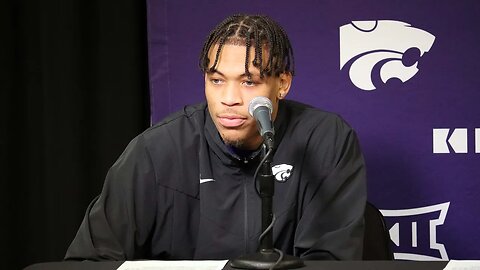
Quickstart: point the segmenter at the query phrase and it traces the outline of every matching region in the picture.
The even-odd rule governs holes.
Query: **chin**
[[[226,130],[221,133],[221,137],[225,144],[230,145],[235,147],[240,148],[243,146],[245,141],[243,137],[239,136],[238,132],[230,130]]]
[[[223,134],[222,138],[225,144],[233,146],[239,148],[244,145],[244,140],[239,138],[235,136],[228,136],[227,134]]]
[[[241,148],[239,149],[243,148],[244,144],[244,142],[240,140],[224,140],[225,144],[232,146],[236,148]]]

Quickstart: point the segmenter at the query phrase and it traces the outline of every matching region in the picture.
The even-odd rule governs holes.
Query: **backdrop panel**
[[[289,1],[285,0],[255,1],[248,0],[239,2],[186,0],[182,1],[148,0],[149,49],[152,123],[183,106],[204,100],[203,77],[198,67],[198,57],[205,37],[220,20],[234,13],[260,13],[269,15],[283,25],[290,37],[295,53],[296,75],[288,98],[304,102],[342,115],[358,132],[367,162],[369,200],[379,207],[386,217],[394,245],[395,258],[410,260],[480,259],[480,234],[476,231],[480,225],[478,195],[480,191],[480,110],[477,105],[480,95],[480,51],[478,47],[480,40],[480,2],[436,0],[412,1]]]

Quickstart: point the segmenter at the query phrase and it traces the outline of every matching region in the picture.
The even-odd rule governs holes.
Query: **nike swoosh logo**
[[[208,182],[216,181],[213,179],[200,179],[200,184]]]

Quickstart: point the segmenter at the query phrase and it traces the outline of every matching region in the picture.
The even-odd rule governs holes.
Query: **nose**
[[[242,101],[241,94],[241,90],[239,86],[234,84],[235,83],[228,83],[225,88],[223,92],[222,99],[222,104],[226,105],[227,106],[231,106],[240,105]]]

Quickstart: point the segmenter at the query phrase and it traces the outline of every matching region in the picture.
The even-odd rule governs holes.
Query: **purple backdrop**
[[[282,24],[289,35],[295,51],[296,75],[288,98],[308,103],[323,109],[339,113],[357,130],[367,162],[369,198],[385,214],[394,245],[395,259],[417,260],[478,259],[480,255],[478,229],[480,225],[478,196],[480,189],[480,128],[480,110],[477,105],[480,95],[480,51],[477,47],[480,43],[480,1],[425,0],[421,1],[290,1],[286,0],[254,1],[186,0],[180,1],[148,0],[148,21],[152,122],[156,122],[168,114],[186,105],[204,100],[203,77],[198,67],[198,57],[205,37],[220,20],[234,13],[260,13],[269,15]]]

